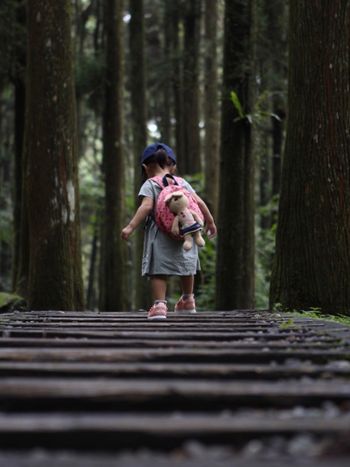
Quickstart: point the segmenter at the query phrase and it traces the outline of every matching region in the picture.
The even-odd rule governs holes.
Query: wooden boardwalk
[[[301,459],[304,465],[346,466],[350,461],[350,328],[334,323],[256,311],[237,311],[233,312],[208,312],[184,316],[170,315],[165,322],[147,321],[144,313],[17,312],[0,315],[0,466],[71,466],[80,467],[116,465],[125,466],[207,466],[233,466],[281,465]]]

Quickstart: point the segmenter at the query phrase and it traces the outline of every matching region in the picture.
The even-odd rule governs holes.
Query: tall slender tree
[[[163,18],[164,42],[163,50],[164,60],[163,91],[162,122],[161,129],[161,140],[165,141],[169,145],[173,146],[172,129],[171,119],[172,113],[172,79],[173,47],[173,39],[174,29],[172,26],[173,18],[174,2],[165,2]]]
[[[130,73],[131,105],[134,163],[135,167],[134,172],[134,195],[136,200],[141,182],[140,156],[147,143],[146,112],[145,71],[144,46],[144,4],[143,0],[130,0],[130,12],[131,16],[130,25]],[[136,308],[147,305],[149,298],[149,289],[147,281],[140,276],[141,272],[141,265],[143,242],[143,234],[140,229],[136,232],[135,239],[135,258],[133,272],[135,275],[135,304]]]
[[[264,5],[264,9],[266,16],[266,33],[268,44],[269,57],[268,64],[269,68],[268,75],[268,85],[272,94],[272,115],[271,119],[272,129],[272,152],[273,156],[272,163],[272,195],[278,195],[280,188],[281,165],[284,137],[286,110],[286,102],[285,95],[287,76],[287,54],[286,31],[288,4],[282,0],[277,0],[273,1],[265,0]]]
[[[15,52],[15,68],[14,77],[15,99],[15,157],[14,172],[15,176],[14,203],[14,234],[13,257],[13,288],[17,289],[17,278],[19,278],[19,263],[21,238],[22,200],[23,176],[23,153],[25,120],[25,76],[26,54],[26,9],[24,4],[19,0],[17,0],[17,12],[16,16],[17,28],[17,36]],[[27,225],[23,224],[23,236],[28,237]],[[18,284],[20,286],[20,279]]]
[[[209,0],[205,0],[205,87],[204,98],[205,132],[204,151],[205,159],[205,192],[207,200],[215,217],[217,212],[218,205],[219,161],[219,116],[218,93],[218,72],[217,49],[218,11],[218,2]]]
[[[27,164],[25,171],[25,185],[27,201],[29,234],[29,304],[32,309],[82,309],[83,303],[80,251],[79,197],[77,174],[77,151],[75,101],[71,36],[70,32],[71,20],[70,1],[50,2],[43,0],[29,0],[28,5],[28,55],[26,141]]]
[[[183,55],[183,76],[184,140],[185,144],[184,149],[184,154],[180,154],[180,160],[182,164],[181,170],[185,173],[190,174],[200,172],[201,168],[200,147],[199,120],[199,54],[200,32],[201,6],[200,0],[187,0],[184,4],[184,46]]]
[[[105,0],[106,63],[105,94],[103,125],[103,159],[105,182],[105,213],[103,246],[103,271],[101,285],[102,286],[100,304],[101,308],[105,310],[122,310],[124,306],[123,294],[125,290],[123,286],[124,268],[124,258],[120,235],[122,224],[123,202],[123,143],[122,139],[123,129],[123,46],[122,42],[123,16],[123,0]]]
[[[183,63],[181,58],[182,54],[182,43],[180,33],[181,24],[180,5],[180,0],[175,0],[172,3],[173,7],[169,14],[171,14],[172,20],[168,25],[169,30],[171,31],[172,71],[172,76],[171,83],[173,88],[174,102],[175,130],[175,144],[177,159],[181,172],[184,172],[185,158],[185,127],[184,104],[183,81]],[[168,5],[168,9],[170,9],[169,2]]]
[[[254,67],[253,39],[255,0],[226,0],[225,5],[223,94],[222,101],[220,191],[218,234],[217,281],[216,300],[217,309],[247,308],[254,307],[254,163],[252,155],[252,127],[249,115],[252,111],[253,99],[253,90],[252,79]],[[239,103],[234,99],[235,105],[230,97],[232,92],[237,96]]]
[[[318,307],[329,313],[350,313],[350,129],[350,99],[349,88],[350,64],[349,60],[350,44],[350,6],[348,0],[303,1],[297,0],[290,3],[289,52],[289,113],[285,154],[283,163],[281,192],[275,262],[271,284],[271,304],[279,303],[288,308],[298,308]]]

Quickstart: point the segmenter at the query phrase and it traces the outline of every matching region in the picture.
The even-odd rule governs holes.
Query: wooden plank
[[[136,328],[132,330],[113,331],[111,330],[97,330],[63,329],[59,328],[55,329],[34,329],[36,330],[21,328],[15,329],[11,328],[7,328],[1,332],[0,327],[0,335],[4,338],[11,337],[51,337],[49,338],[60,337],[103,338],[108,339],[121,339],[131,337],[147,338],[155,340],[160,339],[194,339],[207,340],[208,338],[228,340],[251,339],[264,341],[269,340],[283,340],[308,341],[306,340],[326,341],[339,343],[339,338],[335,336],[328,337],[328,334],[321,334],[317,332],[297,332],[291,331],[282,333],[277,330],[273,332],[256,332],[216,331],[211,329],[187,332],[170,329],[163,330],[159,329],[151,331]]]
[[[267,459],[258,457],[253,459],[239,455],[232,449],[217,446],[209,447],[199,443],[189,443],[187,448],[178,449],[171,455],[157,452],[153,452],[144,449],[139,452],[125,452],[121,454],[102,453],[98,454],[92,452],[88,453],[84,452],[77,453],[64,451],[57,451],[53,453],[44,450],[19,452],[13,451],[0,453],[0,465],[8,467],[125,467],[232,467],[295,467],[295,465],[306,467],[348,467],[350,461],[341,458],[323,459],[312,459],[305,456],[302,462],[297,464],[294,456],[277,456]]]
[[[65,316],[61,317],[57,316],[33,317],[23,316],[14,318],[5,321],[0,319],[0,323],[20,323],[24,324],[33,322],[40,323],[67,323],[71,322],[78,323],[104,323],[108,324],[121,323],[131,323],[135,324],[143,322],[147,319],[147,314],[135,316],[109,317],[101,317],[97,316],[93,317],[69,317]],[[286,323],[291,327],[294,325],[303,325],[305,326],[318,324],[325,327],[326,323],[321,321],[305,320],[267,319],[269,320],[251,319],[236,317],[224,318],[226,317],[205,317],[198,313],[195,317],[196,321],[203,324],[218,323],[228,323],[238,325],[259,325],[263,326],[274,325],[280,325]],[[194,318],[189,315],[179,315],[171,313],[168,313],[168,319],[173,321],[185,323],[193,322]]]
[[[321,444],[323,439],[332,439],[346,434],[349,424],[348,416],[335,419],[329,419],[322,417],[282,420],[269,416],[259,417],[252,415],[248,416],[231,416],[186,414],[186,416],[169,414],[150,416],[143,414],[106,414],[75,415],[70,414],[32,415],[10,415],[0,416],[0,432],[3,448],[15,448],[20,438],[23,448],[34,447],[56,449],[86,449],[86,445],[92,449],[120,451],[140,449],[147,445],[148,449],[167,450],[177,448],[190,439],[203,444],[203,457],[210,458],[210,452],[204,447],[220,443],[221,448],[226,445],[237,451],[247,440],[276,435],[290,437],[300,432],[318,436]]]
[[[2,322],[1,324],[7,324],[13,326],[23,325],[24,326],[38,326],[45,325],[49,326],[60,325],[65,326],[72,325],[82,325],[87,327],[96,326],[96,327],[103,326],[117,325],[120,326],[153,326],[156,324],[164,324],[168,326],[177,325],[181,327],[190,326],[212,326],[221,327],[226,326],[230,327],[234,326],[238,328],[252,328],[256,327],[263,328],[287,326],[289,328],[304,326],[306,328],[325,328],[327,324],[318,321],[306,323],[297,323],[289,324],[283,321],[255,321],[251,322],[246,320],[237,322],[234,320],[228,320],[224,319],[220,320],[213,320],[205,321],[198,318],[186,318],[173,317],[168,315],[167,320],[160,322],[156,322],[147,320],[146,315],[144,318],[135,320],[127,319],[120,319],[111,321],[105,320],[89,321],[81,320],[33,320],[12,320],[7,323]]]
[[[194,364],[184,363],[171,363],[167,364],[155,363],[115,363],[55,362],[51,363],[43,362],[0,362],[0,376],[56,376],[60,375],[67,376],[79,376],[77,377],[100,375],[111,377],[117,376],[126,378],[130,377],[137,378],[171,377],[178,378],[203,378],[208,379],[212,378],[225,380],[231,378],[236,380],[240,378],[245,379],[261,379],[292,378],[309,377],[330,379],[339,376],[350,378],[350,362],[339,362],[339,365],[316,365],[301,363],[297,366],[244,364],[220,364],[198,363]]]
[[[123,412],[112,414],[108,413],[68,414],[0,414],[0,435],[2,436],[7,433],[16,433],[20,435],[24,433],[34,433],[38,434],[66,432],[75,435],[79,432],[89,432],[119,435],[129,433],[137,435],[142,434],[148,434],[162,438],[170,436],[186,437],[192,434],[198,439],[203,435],[234,435],[247,433],[256,435],[276,433],[281,434],[289,434],[297,432],[311,432],[316,434],[347,433],[350,425],[350,415],[347,414],[332,418],[325,416],[317,416],[313,415],[301,417],[292,412],[281,415],[278,411],[271,415],[263,411],[257,412],[252,411],[243,415],[182,413],[149,414],[145,413],[132,414]]]
[[[73,348],[78,347],[83,348],[87,347],[120,348],[132,348],[136,347],[140,349],[147,347],[161,348],[162,347],[172,347],[195,348],[232,349],[259,350],[264,351],[278,349],[290,349],[297,348],[301,350],[309,349],[314,350],[329,350],[334,349],[333,343],[315,341],[309,342],[296,342],[286,340],[281,342],[271,341],[273,342],[245,341],[230,340],[218,335],[216,339],[210,338],[203,342],[203,340],[189,339],[185,340],[181,339],[173,339],[171,340],[158,338],[157,341],[151,338],[147,339],[143,339],[136,336],[129,338],[111,340],[91,338],[88,340],[84,340],[77,338],[71,338],[51,339],[44,337],[40,339],[34,338],[18,338],[14,337],[10,338],[4,337],[0,339],[0,347],[41,347],[56,347]],[[338,345],[336,347],[338,351],[350,351],[349,345]]]
[[[216,349],[181,349],[175,348],[115,349],[111,348],[105,349],[88,347],[84,348],[38,348],[24,347],[18,348],[12,347],[10,348],[0,348],[0,361],[65,361],[100,362],[130,362],[134,361],[143,362],[149,361],[158,362],[201,362],[205,361],[209,363],[244,363],[279,362],[291,359],[305,360],[316,363],[323,363],[332,360],[350,360],[350,350],[302,350],[296,349],[267,351],[263,352],[258,350]]]
[[[2,404],[24,410],[40,410],[40,408],[57,407],[63,410],[66,403],[69,410],[80,410],[95,407],[101,410],[124,410],[128,408],[135,410],[164,410],[164,408],[202,410],[212,411],[218,409],[241,407],[245,405],[252,407],[266,406],[283,407],[289,407],[294,404],[317,406],[324,401],[343,402],[350,403],[350,381],[337,378],[331,381],[318,380],[273,382],[261,381],[231,381],[222,382],[197,379],[190,380],[158,379],[130,379],[126,380],[99,378],[82,379],[72,378],[64,380],[60,378],[19,378],[3,378],[0,382],[0,400]]]
[[[350,329],[345,326],[330,321],[296,317],[291,314],[286,314],[280,315],[271,313],[263,314],[255,314],[231,312],[198,312],[195,316],[187,314],[175,314],[170,311],[168,315],[169,319],[180,321],[190,322],[195,319],[204,323],[217,322],[230,322],[238,324],[251,324],[255,323],[266,324],[278,324],[287,323],[301,325],[312,325],[316,324],[329,327],[339,327]],[[78,312],[74,313],[64,312],[44,312],[40,313],[30,312],[25,312],[21,313],[16,313],[0,316],[0,323],[8,323],[12,321],[18,321],[25,322],[34,321],[43,322],[47,321],[58,322],[70,321],[101,322],[127,321],[136,322],[143,321],[147,316],[146,312],[140,312],[134,313],[130,312],[124,313],[119,312],[115,313],[111,312],[106,313],[90,312]]]

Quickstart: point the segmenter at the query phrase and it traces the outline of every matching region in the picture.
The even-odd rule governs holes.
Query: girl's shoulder
[[[153,181],[151,179],[147,179],[142,185],[139,191],[138,196],[147,197],[149,197],[153,198],[154,196],[155,185]]]

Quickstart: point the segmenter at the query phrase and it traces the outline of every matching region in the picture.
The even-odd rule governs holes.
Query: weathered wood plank
[[[221,363],[225,362],[234,363],[264,363],[273,361],[280,362],[289,359],[307,360],[316,363],[324,363],[331,360],[350,360],[350,350],[301,350],[297,349],[260,351],[248,349],[249,351],[233,349],[183,349],[173,348],[117,349],[110,348],[106,349],[88,347],[84,348],[39,348],[24,347],[18,348],[12,347],[10,348],[0,348],[0,361],[65,361],[100,362],[130,362],[134,361],[143,362],[200,362]]]
[[[190,443],[188,448],[178,449],[172,455],[168,455],[143,449],[139,452],[126,452],[122,454],[90,453],[75,453],[63,451],[52,453],[43,450],[37,451],[28,451],[23,453],[13,452],[0,453],[0,465],[8,467],[124,467],[229,467],[283,467],[295,467],[295,465],[306,467],[348,467],[349,463],[347,459],[310,459],[305,457],[301,463],[296,464],[295,456],[266,459],[262,458],[252,459],[239,455],[233,450],[229,451],[228,448],[216,447],[209,448],[194,442],[192,450]]]
[[[193,434],[198,440],[201,436],[213,433],[223,435],[228,434],[232,436],[240,434],[289,434],[301,431],[318,434],[331,433],[345,433],[350,427],[350,415],[348,414],[332,418],[312,415],[302,417],[293,415],[293,413],[281,413],[277,411],[270,415],[265,412],[252,411],[241,415],[184,413],[148,414],[142,413],[134,414],[130,413],[70,414],[0,414],[0,435],[11,433],[21,434],[25,433],[40,434],[69,432],[72,436],[90,432],[106,434],[111,433],[119,436],[128,433],[135,435],[144,434],[162,438],[170,436],[186,437]]]
[[[19,378],[3,378],[0,382],[0,400],[2,404],[14,403],[23,410],[28,401],[28,408],[39,410],[41,406],[52,402],[63,410],[65,403],[69,403],[70,410],[79,410],[83,407],[91,407],[95,404],[102,409],[116,410],[128,407],[139,410],[155,410],[167,407],[180,409],[184,407],[199,410],[213,410],[226,407],[240,407],[245,404],[251,406],[291,406],[291,404],[318,405],[323,401],[344,402],[350,404],[350,382],[342,379],[335,379],[331,381],[319,380],[295,381],[255,382],[242,380],[221,382],[196,379],[191,380],[157,379],[130,379],[126,380],[101,378],[97,379],[81,379],[74,378],[63,380],[59,378]]]
[[[232,340],[251,339],[264,341],[269,340],[284,340],[288,339],[305,342],[309,340],[324,341],[339,343],[340,339],[336,336],[330,336],[326,333],[312,332],[297,332],[293,331],[285,332],[274,331],[266,332],[261,331],[255,332],[216,331],[211,328],[188,332],[184,330],[180,331],[171,329],[163,330],[157,329],[152,331],[136,328],[132,330],[97,330],[63,329],[59,328],[55,329],[37,329],[13,328],[7,327],[0,331],[0,338],[15,337],[22,337],[26,338],[31,337],[66,338],[70,337],[91,338],[120,339],[131,337],[135,337],[151,339],[155,340],[160,339],[189,339],[206,340],[211,338],[215,339]]]
[[[47,321],[39,322],[35,320],[26,321],[16,320],[11,321],[7,326],[15,327],[38,328],[36,327],[51,328],[59,327],[68,328],[74,328],[78,327],[83,328],[105,328],[110,329],[111,327],[126,328],[153,328],[151,329],[174,327],[185,329],[197,329],[200,327],[213,327],[219,330],[229,329],[239,331],[267,330],[273,328],[281,328],[282,323],[276,322],[267,323],[263,322],[259,323],[255,322],[249,323],[250,322],[238,323],[232,322],[225,320],[220,321],[218,320],[208,322],[204,322],[199,319],[184,320],[168,317],[167,320],[155,322],[147,320],[146,317],[136,322],[129,320],[120,320],[109,323],[103,320],[96,322],[78,322],[74,320],[70,321]],[[308,329],[322,329],[326,327],[324,323],[315,322],[309,323],[304,327]],[[289,329],[297,328],[299,325],[290,325]],[[282,326],[282,331],[284,330]]]
[[[295,348],[302,350],[308,349],[315,350],[329,350],[334,349],[333,341],[329,342],[315,340],[311,342],[290,341],[286,340],[281,342],[274,341],[270,342],[247,341],[241,340],[241,341],[225,339],[219,335],[216,339],[207,339],[203,344],[203,340],[189,339],[185,340],[181,339],[160,339],[155,340],[151,338],[147,339],[143,339],[136,336],[132,338],[124,336],[124,339],[116,339],[112,340],[91,338],[89,340],[85,340],[74,338],[50,339],[46,337],[41,339],[29,338],[13,338],[0,337],[0,348],[5,347],[47,347],[45,348],[56,347],[73,348],[77,347],[82,348],[88,347],[119,348],[141,348],[148,347],[160,348],[167,347],[201,348],[226,349],[245,349],[243,350],[257,349],[264,351],[278,349],[291,350]],[[338,344],[337,351],[350,351],[349,345],[342,345]]]
[[[167,364],[155,363],[116,363],[54,362],[50,363],[44,362],[0,362],[0,376],[56,376],[60,375],[68,377],[77,376],[79,377],[101,375],[108,377],[123,377],[144,378],[165,377],[184,378],[227,379],[262,379],[266,380],[280,378],[296,378],[307,377],[331,379],[340,376],[350,378],[350,362],[340,361],[333,364],[316,365],[301,363],[297,366],[278,365],[236,364],[221,364],[199,363],[194,364],[184,363],[171,363]]]

